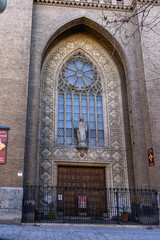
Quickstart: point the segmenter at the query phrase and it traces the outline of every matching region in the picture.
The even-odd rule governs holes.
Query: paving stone
[[[41,240],[45,239],[50,240],[107,240],[160,240],[160,228],[141,228],[131,227],[109,226],[85,225],[87,226],[77,225],[65,225],[52,225],[51,226],[47,225],[34,226],[14,225],[0,225],[0,240]]]

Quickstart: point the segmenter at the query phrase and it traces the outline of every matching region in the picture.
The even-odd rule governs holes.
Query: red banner
[[[6,158],[7,143],[8,133],[8,129],[0,129],[0,164],[5,164]]]
[[[153,166],[154,165],[154,161],[153,148],[149,148],[151,149],[148,149],[148,156],[149,162],[149,166]]]
[[[79,195],[78,198],[78,208],[86,208],[87,206],[87,196],[85,195]]]

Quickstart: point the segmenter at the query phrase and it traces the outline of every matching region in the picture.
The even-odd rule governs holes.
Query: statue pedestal
[[[87,147],[86,143],[80,143],[77,148],[77,149],[79,152],[81,157],[84,157],[88,149],[88,145]]]

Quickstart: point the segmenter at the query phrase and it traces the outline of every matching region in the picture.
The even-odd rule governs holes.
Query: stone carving
[[[80,122],[78,124],[76,130],[77,128],[77,136],[78,142],[78,146],[86,146],[85,139],[86,141],[86,135],[87,127],[83,120],[83,118],[80,118]]]
[[[44,61],[41,95],[42,97],[41,101],[40,148],[40,185],[53,184],[52,177],[52,166],[49,168],[44,166],[44,162],[48,167],[51,161],[68,161],[72,162],[72,157],[75,161],[79,161],[88,162],[86,161],[95,162],[100,160],[104,162],[112,161],[114,168],[113,183],[113,187],[124,187],[124,167],[125,155],[123,154],[121,125],[119,91],[119,84],[117,80],[118,79],[114,65],[109,55],[105,52],[101,46],[97,44],[94,40],[81,34],[77,34],[60,42],[49,54]],[[105,129],[109,131],[109,144],[106,149],[99,151],[95,148],[88,150],[88,154],[83,157],[79,157],[79,152],[73,148],[59,147],[59,149],[53,145],[56,143],[56,136],[57,122],[55,114],[57,83],[57,74],[56,69],[65,62],[65,60],[70,55],[76,53],[79,49],[99,67],[103,74],[104,78],[102,78],[103,86],[104,101],[108,103],[106,110],[105,108],[104,117],[109,118],[108,124],[105,125]],[[84,126],[83,132],[77,134],[79,145],[85,144],[86,130]],[[120,173],[116,170],[121,169]],[[117,161],[119,164],[114,165]]]

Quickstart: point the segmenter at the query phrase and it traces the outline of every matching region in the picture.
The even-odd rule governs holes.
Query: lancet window
[[[100,76],[97,70],[97,68],[85,55],[80,52],[78,52],[68,59],[66,63],[62,67],[59,75],[58,86],[58,119],[57,140],[57,144],[62,145],[77,145],[76,128],[81,116],[87,126],[86,143],[90,146],[104,146],[104,136],[103,115],[102,92],[102,88]]]

